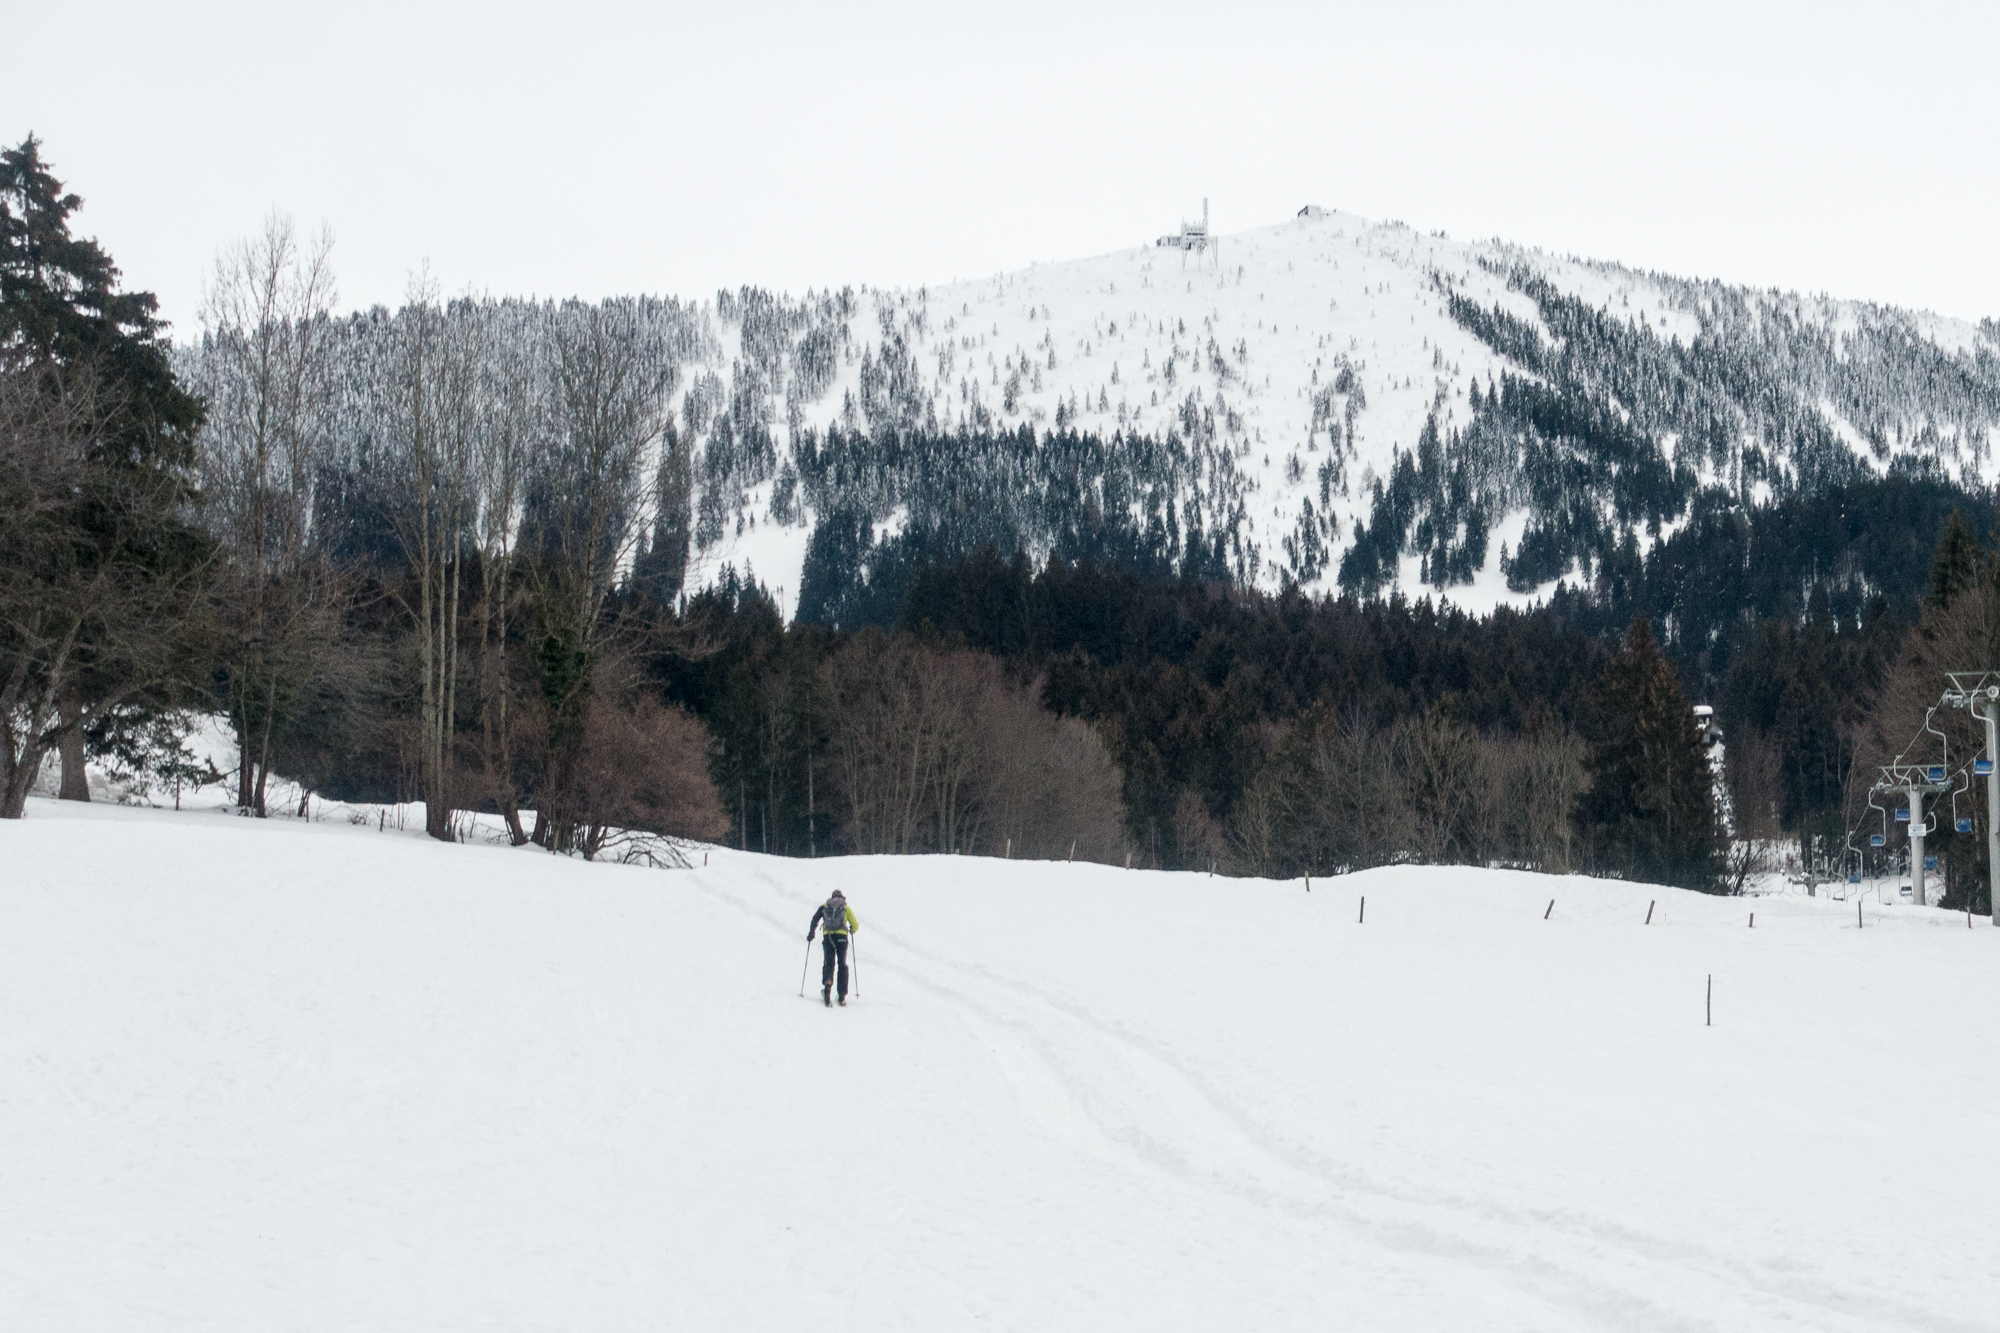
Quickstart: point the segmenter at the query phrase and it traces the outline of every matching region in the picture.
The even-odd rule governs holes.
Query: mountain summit
[[[1102,560],[1203,580],[1370,595],[1433,590],[1472,610],[1543,597],[1561,582],[1591,586],[1688,521],[1891,472],[1980,485],[1992,480],[2000,400],[2000,328],[1882,306],[1688,280],[1307,208],[1289,222],[1226,236],[1187,229],[1133,249],[943,286],[780,295],[750,287],[702,301],[642,297],[605,303],[644,350],[664,425],[644,575],[660,591],[705,585],[730,568],[757,577],[806,619],[852,624],[888,616],[912,565],[993,546],[1008,555]],[[337,342],[335,450],[362,495],[369,440],[395,437],[393,370],[406,313],[378,310],[344,320]],[[456,303],[446,319],[475,310],[498,365],[546,366],[561,329],[586,307],[510,301]]]
[[[1897,468],[1975,483],[1992,479],[2000,402],[2000,329],[1877,305],[1734,287],[1543,254],[1499,241],[1468,242],[1310,207],[1290,222],[1217,238],[1211,251],[1149,246],[972,281],[793,301],[746,289],[711,306],[715,343],[693,372],[681,421],[699,432],[712,424],[703,403],[758,398],[786,408],[763,413],[802,477],[816,472],[809,436],[1097,436],[1130,456],[1163,451],[1170,465],[1103,494],[1104,479],[1076,473],[1076,484],[1128,504],[1135,527],[1195,512],[1208,538],[1226,530],[1230,570],[1245,583],[1375,591],[1428,586],[1473,603],[1528,599],[1560,579],[1580,580],[1624,541],[1644,545],[1700,504],[1741,503]],[[783,458],[769,478],[733,487],[705,468],[714,499],[758,523],[699,544],[712,560],[749,559],[764,578],[782,581],[804,560],[807,526],[856,500],[837,484],[812,486],[794,503]],[[913,515],[904,495],[863,499],[878,536],[901,531]],[[1061,545],[1060,533],[1022,533],[1031,555]]]

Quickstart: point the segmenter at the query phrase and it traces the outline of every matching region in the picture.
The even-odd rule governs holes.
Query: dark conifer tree
[[[866,515],[843,509],[822,519],[810,537],[803,564],[796,618],[803,623],[844,624],[849,606],[864,590],[864,565],[874,544],[872,526]]]
[[[1960,593],[1973,586],[1978,578],[1983,558],[1978,541],[1958,509],[1954,508],[1936,547],[1931,563],[1925,600],[1927,606],[1939,610],[1946,608]]]
[[[50,744],[61,746],[65,798],[89,799],[83,779],[83,736],[117,709],[162,705],[191,692],[201,674],[196,634],[210,540],[184,517],[192,493],[193,445],[202,410],[173,374],[152,294],[118,290],[118,269],[97,243],[71,235],[69,220],[82,201],[62,188],[32,135],[17,148],[0,150],[0,372],[13,418],[0,429],[0,459],[8,468],[6,504],[28,520],[16,523],[0,560],[7,582],[0,637],[0,817],[20,817],[27,784]],[[30,404],[67,423],[36,446]]]
[[[1713,799],[1712,779],[1692,711],[1673,666],[1666,660],[1643,617],[1634,622],[1623,651],[1607,666],[1593,713],[1588,764],[1592,782],[1575,811],[1578,831],[1603,870],[1631,879],[1718,892],[1723,864],[1722,834]]]
[[[41,155],[41,143],[32,134],[17,148],[0,150],[0,350],[10,362],[87,368],[114,397],[108,406],[105,441],[133,461],[178,467],[191,459],[193,438],[201,419],[200,404],[180,386],[169,363],[154,295],[118,289],[119,270],[98,243],[71,235],[70,219],[83,202],[77,194],[66,193]]]

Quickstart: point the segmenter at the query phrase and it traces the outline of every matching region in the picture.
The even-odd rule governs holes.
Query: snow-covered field
[[[2000,1001],[2000,934],[1933,910],[1822,899],[1719,900],[1640,886],[1461,869],[1384,870],[1305,886],[970,858],[783,860],[719,851],[691,872],[644,871],[329,824],[38,802],[0,833],[0,1324],[11,1330],[538,1329],[1964,1329],[2000,1327],[2000,1141],[1988,1016]],[[833,1012],[797,995],[811,908],[838,884],[861,917],[859,1001]]]

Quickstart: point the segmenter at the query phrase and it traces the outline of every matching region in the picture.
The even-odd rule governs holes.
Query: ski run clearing
[[[35,802],[26,821],[0,826],[0,1324],[10,1330],[1309,1329],[1971,1329],[2000,1327],[2000,1156],[1990,1018],[2000,1003],[2000,935],[1960,914],[1864,902],[1777,896],[1725,900],[1639,885],[1461,868],[1394,868],[1304,884],[961,858],[783,860],[720,850],[689,872],[598,865],[331,824]],[[798,995],[807,919],[834,886],[858,913],[860,998],[842,1011]]]

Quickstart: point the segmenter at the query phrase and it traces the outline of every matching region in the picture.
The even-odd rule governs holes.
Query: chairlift
[[[1911,820],[1911,809],[1908,806],[1896,808],[1895,816],[1898,823],[1908,824]]]
[[[1847,877],[1847,883],[1851,885],[1858,885],[1861,881],[1861,876],[1858,870],[1851,870]]]
[[[1959,813],[1959,797],[1969,788],[1970,779],[1962,768],[1958,774],[1959,782],[1951,789],[1951,803],[1953,815],[1953,828],[1958,833],[1971,833],[1973,828],[1973,822],[1970,816]]]
[[[1883,847],[1886,843],[1886,837],[1882,834],[1874,834],[1870,836],[1870,847]]]
[[[1922,730],[1938,737],[1942,753],[1942,763],[1924,767],[1928,782],[1932,784],[1943,784],[1950,761],[1949,757],[1950,737],[1931,722],[1938,707],[1934,704],[1925,714]]]
[[[1938,855],[1927,852],[1924,858],[1924,867],[1926,871],[1936,871],[1938,868]]]
[[[1974,773],[1978,776],[1992,776],[1994,772],[1994,761],[1988,757],[1974,760]]]

